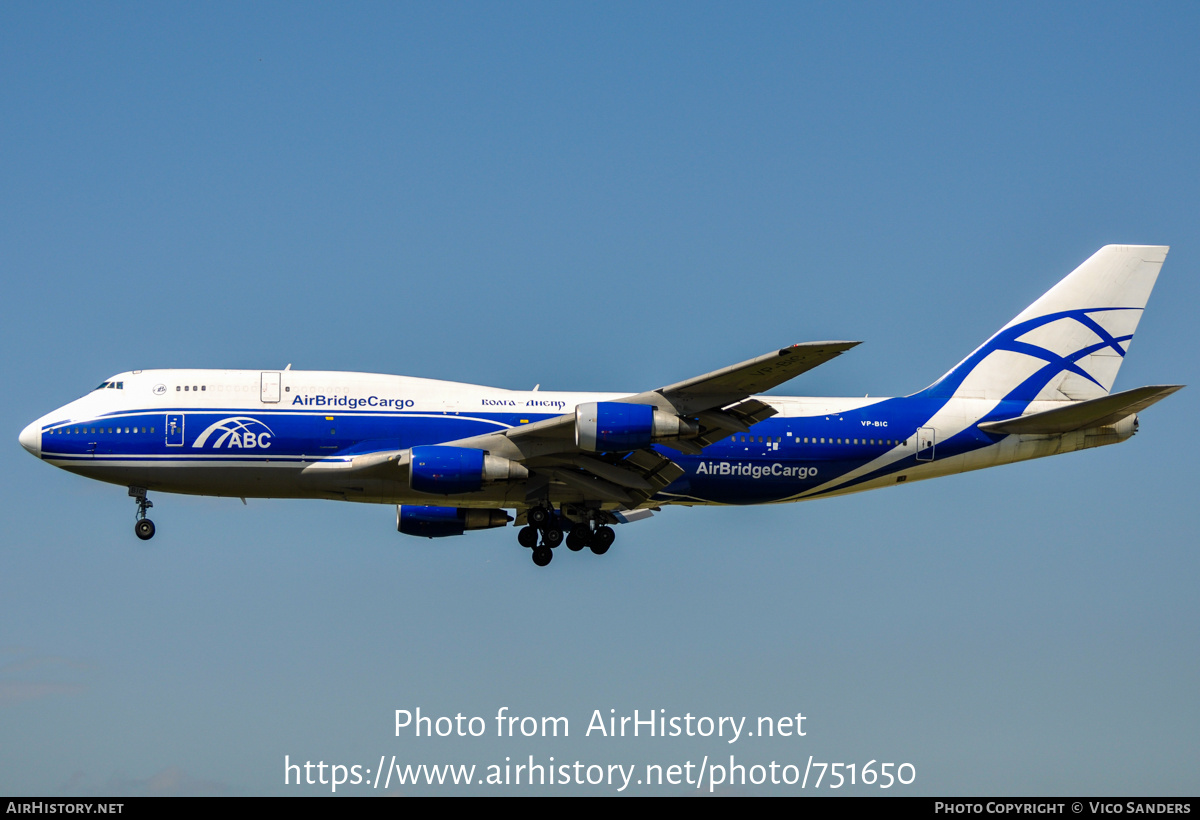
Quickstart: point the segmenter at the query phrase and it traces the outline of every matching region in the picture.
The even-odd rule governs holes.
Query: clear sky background
[[[0,4],[0,304],[6,446],[0,449],[0,794],[322,794],[283,785],[284,758],[377,766],[380,754],[415,763],[585,762],[678,764],[735,757],[742,763],[910,761],[917,773],[908,794],[1196,794],[1200,789],[1200,630],[1194,416],[1199,380],[1194,329],[1200,255],[1200,8],[1193,3],[979,4]],[[398,535],[391,506],[155,495],[156,539],[138,542],[126,492],[36,463],[16,442],[22,426],[127,368],[359,369],[521,388],[640,392],[806,339],[864,339],[864,345],[780,389],[787,395],[900,395],[922,389],[1104,243],[1173,246],[1116,387],[1185,382],[1193,386],[1143,414],[1140,434],[1123,445],[817,503],[751,508],[672,509],[622,529],[606,557],[564,552],[539,571],[508,528],[431,542]],[[583,737],[595,709],[754,718],[804,713],[807,736],[788,740]],[[505,705],[511,714],[568,716],[568,739],[455,739],[394,737],[393,710],[490,718]]]

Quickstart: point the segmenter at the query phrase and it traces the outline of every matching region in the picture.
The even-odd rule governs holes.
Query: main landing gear
[[[518,542],[524,547],[531,549],[533,562],[540,567],[548,566],[553,557],[553,549],[564,542],[564,527],[568,528],[565,538],[568,549],[577,552],[588,546],[595,555],[604,555],[615,540],[615,533],[611,527],[598,522],[594,516],[582,522],[571,522],[547,507],[532,507],[527,514],[528,525],[518,532]]]
[[[137,537],[144,541],[150,540],[155,534],[155,525],[146,515],[147,510],[153,507],[153,502],[148,499],[146,488],[130,487],[128,494],[136,500],[138,510],[134,530]]]

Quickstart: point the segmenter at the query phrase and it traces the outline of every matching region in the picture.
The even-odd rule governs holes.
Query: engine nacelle
[[[649,405],[608,402],[593,402],[577,405],[575,430],[577,447],[587,452],[627,452],[647,447],[654,441],[691,437],[698,434],[698,427],[693,423]]]
[[[431,445],[412,447],[409,476],[409,486],[416,491],[429,494],[450,495],[477,491],[487,482],[528,479],[528,470],[518,463],[498,456],[492,456],[479,449]]]
[[[461,535],[467,530],[485,529],[504,526],[513,519],[501,509],[475,509],[429,506],[397,505],[397,530],[403,534],[430,538]]]

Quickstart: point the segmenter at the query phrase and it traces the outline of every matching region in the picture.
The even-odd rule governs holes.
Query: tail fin
[[[1102,248],[923,392],[926,396],[1020,400],[1086,400],[1108,395],[1133,336],[1169,247],[1110,245]]]

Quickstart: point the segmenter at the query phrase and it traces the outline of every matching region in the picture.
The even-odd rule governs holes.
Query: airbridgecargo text
[[[351,409],[357,409],[363,407],[391,409],[400,410],[413,407],[415,402],[410,399],[385,398],[372,395],[364,398],[348,396],[304,395],[297,395],[293,398],[292,405],[296,405],[312,407],[337,407]]]
[[[700,461],[695,472],[699,475],[742,476],[756,479],[764,477],[780,477],[804,479],[817,477],[817,467],[807,467],[791,466],[775,463],[768,465],[763,465],[752,463],[733,463],[726,461]]]

